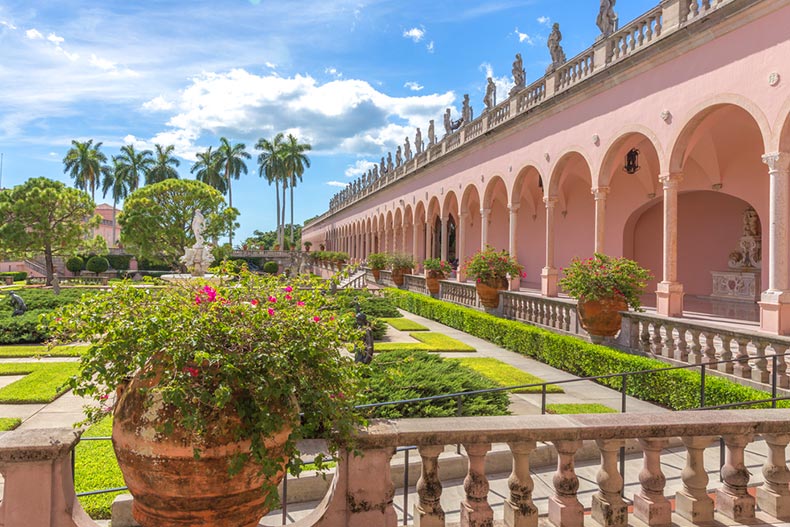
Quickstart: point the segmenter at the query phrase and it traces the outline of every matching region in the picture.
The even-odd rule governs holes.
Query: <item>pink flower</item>
[[[198,295],[197,294],[194,301],[196,305],[200,305],[202,301],[201,300],[199,293]]]
[[[268,301],[271,303],[276,303],[277,301],[276,297],[272,296],[269,296]]]
[[[522,272],[522,278],[526,278],[527,274],[526,272]]]
[[[291,295],[287,294],[286,294],[284,298],[288,301],[292,300],[293,297]]]
[[[256,299],[253,299],[251,302],[251,303],[253,306],[257,306],[259,303],[260,302]]]
[[[297,301],[297,306],[301,307],[305,306],[305,302],[301,301]]]
[[[275,314],[275,310],[272,308],[268,308],[268,313],[271,317],[272,316]]]
[[[209,286],[205,286],[202,290],[206,295],[208,299],[208,301],[212,302],[216,300],[216,296],[217,294],[216,290]]]
[[[290,286],[286,286],[283,290],[284,292],[289,293],[293,291],[293,288]]]
[[[195,368],[186,366],[188,367],[184,367],[184,371],[188,373],[193,377],[197,377],[199,374],[199,370]]]
[[[109,396],[108,394],[105,394],[101,395],[99,399],[102,400],[106,400],[110,397]]]
[[[314,316],[313,319],[314,322],[318,322],[322,319],[318,316]]]
[[[335,318],[334,316],[330,316],[329,320],[332,321],[336,320],[335,319]]]

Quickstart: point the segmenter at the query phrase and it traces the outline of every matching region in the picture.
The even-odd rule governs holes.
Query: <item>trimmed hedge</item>
[[[267,261],[263,266],[263,271],[269,274],[275,274],[279,271],[279,266],[277,262],[272,260],[273,261]]]
[[[384,295],[400,308],[460,330],[567,372],[582,377],[656,369],[665,369],[652,373],[628,376],[627,395],[674,410],[699,408],[701,377],[698,372],[687,369],[669,369],[667,364],[656,359],[634,355],[603,346],[588,343],[578,338],[557,334],[519,321],[509,320],[406,291],[387,288]],[[706,377],[706,406],[713,406],[771,398],[769,393],[740,385],[723,378],[710,375]],[[601,384],[617,390],[621,389],[621,377],[598,380]],[[747,405],[747,408],[768,408],[770,403]],[[779,401],[779,407],[790,407],[790,401]]]
[[[0,272],[0,277],[4,277],[9,276],[13,277],[14,281],[23,281],[27,279],[28,273],[23,271],[19,271],[17,272]]]
[[[129,269],[132,256],[130,255],[123,255],[111,254],[104,256],[108,261],[111,268],[120,271],[124,271]]]
[[[106,271],[109,269],[109,262],[106,257],[100,256],[93,256],[86,262],[85,266],[87,270],[96,274],[97,275]]]

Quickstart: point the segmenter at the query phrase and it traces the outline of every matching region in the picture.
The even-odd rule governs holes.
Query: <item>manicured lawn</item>
[[[381,319],[396,329],[400,331],[428,331],[428,328],[420,324],[415,321],[405,318],[385,318]]]
[[[111,441],[107,440],[100,441],[82,441],[76,446],[75,469],[75,488],[78,493],[126,486],[117,463]],[[111,503],[116,496],[125,492],[116,492],[82,497],[78,498],[89,516],[95,519],[111,519]],[[82,437],[107,437],[111,435],[112,425],[112,419],[108,417],[86,430]]]
[[[615,410],[599,403],[570,403],[568,404],[546,404],[546,410],[548,414],[570,414],[619,413]]]
[[[41,356],[46,357],[80,357],[89,347],[85,345],[77,346],[58,346],[50,350],[45,345],[7,345],[5,346],[0,346],[0,357],[37,357]]]
[[[415,332],[410,334],[411,337],[421,342],[419,343],[377,343],[375,346],[375,351],[386,352],[400,350],[415,350],[433,352],[475,352],[476,349],[455,339],[439,333],[431,332]]]
[[[52,363],[12,363],[0,364],[0,375],[25,375],[25,377],[10,384],[0,390],[0,403],[49,403],[67,391],[63,384],[78,371],[79,364],[75,362],[54,362]]]
[[[0,418],[0,431],[7,431],[12,430],[18,427],[21,423],[21,419],[17,418]]]
[[[459,361],[463,365],[472,369],[480,373],[503,387],[539,383],[546,382],[540,378],[494,358],[462,358],[460,359],[451,359]],[[514,393],[541,393],[541,388],[536,386],[512,391]],[[565,393],[561,387],[554,385],[547,385],[546,389],[547,393]]]

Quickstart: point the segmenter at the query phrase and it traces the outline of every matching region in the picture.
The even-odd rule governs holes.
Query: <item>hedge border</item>
[[[674,410],[694,409],[699,407],[701,379],[700,373],[686,369],[671,369],[665,362],[589,343],[575,337],[556,334],[523,322],[506,319],[411,292],[386,287],[384,292],[399,308],[452,327],[580,377],[590,377],[615,373],[659,369],[664,371],[628,376],[627,395]],[[707,375],[705,389],[705,400],[707,407],[771,398],[769,393],[741,385],[721,377]],[[619,377],[598,380],[601,384],[617,390],[621,390],[621,381]],[[751,404],[746,408],[768,408],[770,403]],[[778,407],[790,407],[790,401],[778,401]]]

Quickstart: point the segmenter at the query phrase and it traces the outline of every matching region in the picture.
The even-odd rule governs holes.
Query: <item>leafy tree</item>
[[[73,256],[67,260],[65,265],[67,270],[77,275],[83,270],[85,269],[85,262],[81,257],[77,256]]]
[[[279,184],[284,177],[284,172],[282,160],[283,140],[284,135],[279,133],[271,140],[260,138],[254,147],[262,152],[258,155],[259,173],[259,177],[265,177],[270,186],[274,183],[276,199],[276,210],[277,224],[276,237],[277,243],[281,243],[281,226]]]
[[[19,256],[23,255],[44,254],[47,284],[51,284],[54,269],[53,256],[67,256],[72,255],[85,246],[86,242],[101,219],[95,212],[95,203],[88,194],[83,191],[66,187],[63,183],[43,178],[33,178],[9,190],[0,192],[0,249],[6,253]]]
[[[233,208],[232,199],[232,193],[231,178],[238,180],[242,173],[247,174],[248,170],[244,159],[251,159],[250,155],[246,150],[245,144],[241,143],[231,145],[227,138],[223,137],[220,140],[220,146],[217,151],[220,166],[224,172],[224,176],[227,182],[228,198],[229,207]],[[232,247],[233,244],[233,226],[229,232],[229,242]]]
[[[213,147],[209,146],[206,151],[197,154],[197,160],[189,171],[196,175],[196,179],[216,189],[223,195],[227,193],[227,182],[221,174],[219,157],[217,151]]]
[[[140,182],[144,177],[147,183],[149,172],[154,163],[151,150],[136,151],[134,145],[123,145],[120,150],[120,155],[113,157],[114,167],[122,172],[124,178],[128,183],[130,191],[134,191],[140,186]]]
[[[155,144],[155,154],[153,163],[146,175],[146,185],[160,182],[166,179],[177,179],[180,178],[176,167],[180,166],[180,162],[173,154],[175,148],[174,145],[163,146],[159,144]]]
[[[278,236],[279,231],[275,230],[263,232],[259,230],[254,230],[252,235],[244,240],[243,245],[256,248],[262,246],[268,249],[272,249],[275,244],[279,243]],[[295,234],[297,240],[301,240],[302,226],[298,224],[293,226]],[[289,228],[291,226],[286,225],[285,228]]]
[[[93,256],[87,261],[86,265],[86,269],[91,272],[95,273],[97,275],[108,270],[109,268],[109,262],[106,257],[100,256]]]
[[[290,220],[291,225],[290,238],[291,246],[294,242],[294,231],[293,226],[294,222],[293,211],[293,190],[296,185],[297,177],[300,183],[306,167],[310,168],[310,161],[305,153],[311,150],[311,145],[306,143],[299,143],[297,138],[291,134],[289,134],[283,149],[282,156],[283,167],[287,178],[287,182],[290,189],[290,207],[291,211]],[[283,225],[284,223],[284,208],[283,210]]]
[[[113,156],[113,168],[103,174],[102,187],[103,197],[106,197],[109,191],[113,199],[113,247],[117,244],[115,231],[116,221],[117,203],[121,200],[126,198],[136,187],[132,178],[132,172],[128,170],[119,156]]]
[[[63,160],[64,166],[64,173],[68,173],[70,177],[75,180],[75,187],[86,191],[90,191],[91,197],[95,202],[95,190],[99,183],[102,175],[109,170],[106,155],[100,151],[103,142],[99,142],[93,145],[93,139],[84,142],[80,142],[76,140],[72,140],[72,147],[67,153]]]
[[[168,179],[161,182],[141,188],[129,195],[119,216],[119,222],[121,226],[121,240],[127,250],[139,259],[146,259],[164,263],[174,268],[180,267],[179,259],[184,253],[186,247],[190,247],[196,242],[191,226],[195,210],[201,210],[206,220],[204,236],[208,239],[215,239],[228,232],[235,223],[238,212],[234,209],[226,206],[223,196],[215,189],[199,181],[176,179]]]

